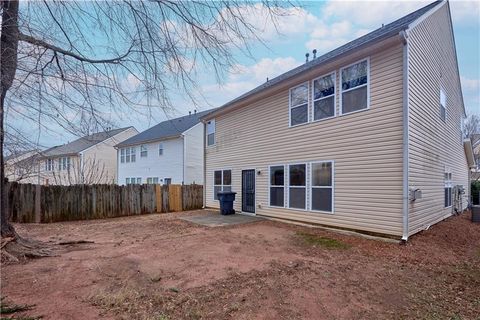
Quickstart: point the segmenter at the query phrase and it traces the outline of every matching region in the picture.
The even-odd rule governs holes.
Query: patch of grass
[[[336,249],[340,250],[347,249],[351,247],[350,245],[343,242],[342,241],[331,238],[303,232],[296,232],[296,235],[301,238],[303,242],[309,245],[322,247],[328,249]]]

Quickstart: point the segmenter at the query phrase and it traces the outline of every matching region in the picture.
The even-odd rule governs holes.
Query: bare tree
[[[276,24],[279,17],[288,13],[283,9],[293,4],[280,1],[174,1],[164,0],[142,1],[33,1],[1,0],[1,104],[0,125],[1,131],[0,180],[4,181],[4,168],[3,149],[6,129],[15,130],[13,123],[4,124],[4,117],[20,118],[38,126],[38,130],[48,130],[51,122],[71,132],[78,133],[82,117],[92,119],[93,123],[103,125],[108,122],[108,113],[137,112],[149,115],[152,107],[170,110],[172,97],[177,93],[189,97],[195,105],[202,101],[201,91],[197,84],[199,67],[208,68],[220,84],[228,69],[236,63],[235,54],[250,56],[252,40],[261,42],[262,26]],[[12,225],[6,220],[4,183],[0,183],[1,191],[1,237],[18,237]],[[259,24],[253,23],[252,16],[265,20]]]
[[[474,114],[470,114],[467,118],[464,123],[464,135],[465,137],[470,139],[474,148],[480,143],[480,115]]]
[[[111,175],[105,168],[105,163],[95,157],[74,161],[70,164],[66,170],[53,172],[53,180],[55,184],[62,185],[93,184],[104,184],[108,183],[108,180]],[[113,177],[110,183],[113,183]]]

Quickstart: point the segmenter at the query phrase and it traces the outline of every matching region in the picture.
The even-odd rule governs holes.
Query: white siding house
[[[122,142],[117,145],[118,178],[117,183],[121,185],[128,184],[203,184],[203,142],[204,130],[199,118],[211,111],[206,111],[165,121]]]

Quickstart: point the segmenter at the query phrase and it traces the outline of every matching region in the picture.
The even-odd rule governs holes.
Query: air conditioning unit
[[[465,189],[463,185],[457,185],[454,187],[457,194],[461,195],[465,194]]]

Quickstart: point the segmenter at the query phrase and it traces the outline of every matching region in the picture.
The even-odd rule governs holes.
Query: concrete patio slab
[[[191,222],[197,224],[210,227],[217,227],[233,225],[244,224],[264,220],[264,218],[253,216],[239,214],[227,215],[221,215],[217,213],[213,213],[208,215],[192,216],[180,217],[180,219]]]

